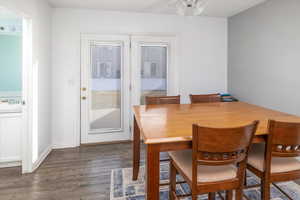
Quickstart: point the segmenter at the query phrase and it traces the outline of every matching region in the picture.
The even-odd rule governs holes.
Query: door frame
[[[33,68],[32,55],[33,51],[32,30],[32,19],[29,17],[23,16],[23,63],[22,76],[23,80],[22,97],[23,126],[22,133],[22,156],[21,154],[22,160],[22,173],[29,173],[33,172],[33,164],[34,166],[33,159],[33,131],[37,125],[38,121],[34,119],[34,108],[33,102],[37,100],[38,96],[34,97],[33,90]]]
[[[153,33],[139,32],[135,33],[133,32],[129,33],[117,32],[103,32],[101,33],[81,33],[81,37],[87,37],[104,36],[102,35],[108,36],[115,35],[129,36],[130,38],[129,66],[130,74],[130,93],[129,104],[130,108],[134,105],[133,101],[132,92],[134,86],[132,80],[133,75],[132,58],[132,38],[135,37],[140,39],[152,37],[155,42],[157,38],[169,39],[170,42],[174,51],[173,53],[173,57],[171,61],[173,65],[171,74],[168,74],[168,79],[170,76],[173,80],[171,84],[166,85],[171,86],[170,91],[168,87],[168,96],[169,95],[176,95],[180,94],[179,88],[178,69],[178,35],[174,33],[175,34],[165,33]],[[81,91],[82,71],[81,73],[83,63],[82,56],[84,54],[82,46],[84,45],[81,38],[80,51],[81,52],[80,57],[81,58],[80,65],[80,84],[78,89],[79,93],[79,117],[77,118],[79,126],[78,129],[80,131],[76,131],[76,146],[82,146],[81,137],[81,99],[80,101],[81,95]],[[128,140],[133,141],[133,119],[132,121],[133,114],[132,109],[130,109],[129,119],[130,129],[130,134],[128,139],[123,139],[126,141]],[[102,142],[105,143],[107,142]]]

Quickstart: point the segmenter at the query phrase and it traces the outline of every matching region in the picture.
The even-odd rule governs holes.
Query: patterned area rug
[[[145,200],[144,171],[144,167],[141,167],[140,170],[139,177],[137,181],[132,181],[132,168],[114,169],[111,173],[111,183],[110,200]],[[278,183],[278,186],[282,189],[294,199],[292,200],[300,200],[300,186],[293,182],[286,182],[284,183]],[[160,177],[161,183],[169,182],[169,165],[164,163],[165,164],[161,164],[160,171],[161,169]],[[252,200],[260,200],[260,188],[252,188],[244,191],[248,198]],[[281,192],[274,187],[271,187],[271,200],[289,200]],[[186,184],[182,184],[177,186],[177,194],[190,194],[189,186]],[[259,179],[249,172],[247,174],[247,181],[248,185],[255,185],[259,183]],[[168,186],[160,187],[160,200],[168,200]],[[199,196],[199,200],[207,200],[207,195]],[[192,198],[188,197],[186,198],[181,198],[184,200],[189,200]],[[178,180],[181,180],[181,177],[177,177]],[[221,200],[218,196],[216,199]]]

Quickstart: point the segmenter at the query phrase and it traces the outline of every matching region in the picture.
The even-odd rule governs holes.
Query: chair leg
[[[169,197],[170,200],[175,200],[174,195],[172,194],[176,194],[176,177],[177,171],[173,164],[172,160],[170,163],[170,177],[169,175],[170,179],[169,177],[170,181],[169,180],[170,184]]]
[[[270,200],[270,182],[267,180],[261,180],[261,199],[264,200]]]
[[[244,184],[245,187],[247,187],[247,171],[245,171]]]
[[[232,200],[233,198],[233,191],[231,190],[227,191],[226,192],[226,200]]]
[[[214,192],[210,192],[208,195],[208,200],[215,200],[215,193]]]
[[[243,188],[238,188],[237,190],[236,188],[235,195],[235,200],[242,200],[243,198]]]
[[[198,199],[198,195],[194,194],[192,194],[192,200],[197,200]]]

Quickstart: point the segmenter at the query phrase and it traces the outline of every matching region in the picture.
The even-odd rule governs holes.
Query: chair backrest
[[[190,100],[192,104],[195,103],[202,103],[217,102],[221,102],[221,98],[220,94],[212,94],[196,95],[192,95],[192,93],[190,96]]]
[[[273,120],[269,120],[269,134],[267,146],[267,149],[272,152],[272,156],[279,157],[293,157],[300,156],[300,123],[282,122],[277,121]]]
[[[240,127],[230,128],[214,128],[202,127],[198,125],[193,125],[193,165],[224,165],[246,161],[248,151],[253,139],[259,122],[255,121],[248,125]]]
[[[176,96],[146,96],[145,99],[145,103],[146,105],[150,105],[167,104],[180,104],[180,95]]]

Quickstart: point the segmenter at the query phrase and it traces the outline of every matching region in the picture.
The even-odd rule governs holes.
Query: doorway
[[[33,77],[31,73],[32,37],[32,30],[30,18],[12,10],[0,6],[0,58],[1,62],[0,73],[0,153],[0,167],[7,167],[22,166],[22,173],[32,172],[32,153],[33,148],[31,142],[32,138],[30,130],[34,127],[31,117],[32,116],[31,105],[32,96],[30,82],[31,78]]]
[[[131,109],[133,105],[143,105],[145,96],[152,95],[169,95],[177,93],[176,77],[174,76],[175,68],[175,37],[123,35],[101,35],[88,34],[82,35],[81,42],[81,108],[81,144],[110,142],[131,140],[132,120],[132,113]]]

